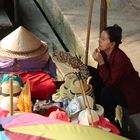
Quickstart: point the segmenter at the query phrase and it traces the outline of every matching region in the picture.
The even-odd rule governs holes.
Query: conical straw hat
[[[48,51],[47,44],[38,39],[38,38],[26,29],[23,27],[21,26],[7,36],[1,40],[0,45],[0,56],[8,57],[13,58],[29,58],[41,55],[47,52]]]

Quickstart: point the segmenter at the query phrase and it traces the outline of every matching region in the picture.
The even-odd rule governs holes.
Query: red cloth
[[[10,111],[0,109],[0,117],[7,117],[7,116],[9,112]]]
[[[56,111],[58,109],[61,111],[65,111],[61,109],[61,108],[57,106],[53,106],[51,107],[47,110],[46,111],[43,115],[47,117],[49,116],[51,112]]]
[[[29,79],[30,83],[31,93],[31,98],[34,99],[44,100],[48,98],[48,96],[54,94],[56,91],[56,86],[52,77],[46,72],[10,72],[13,74],[19,75],[21,78],[24,84],[25,84],[27,79]]]
[[[104,128],[108,128],[112,130],[110,131],[116,134],[121,134],[121,133],[117,127],[112,124],[102,116],[99,116],[99,121],[94,122],[93,124],[95,127],[99,127],[100,126]]]
[[[129,114],[132,114],[140,112],[140,78],[137,71],[136,72],[130,60],[127,56],[121,49],[117,48],[115,48],[112,52],[108,61],[108,64],[105,64],[98,66],[99,74],[103,81],[106,86],[114,86],[119,87],[124,95],[125,98],[128,106],[128,110]]]

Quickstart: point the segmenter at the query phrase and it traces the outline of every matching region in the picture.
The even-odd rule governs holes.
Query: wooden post
[[[91,28],[92,16],[93,10],[94,0],[90,0],[90,6],[89,10],[88,23],[87,32],[86,43],[85,56],[85,65],[88,65],[88,55],[89,47],[90,33]]]
[[[10,83],[10,116],[14,115],[13,114],[13,79],[11,77],[9,81]]]
[[[106,28],[107,24],[107,4],[106,0],[101,0],[100,11],[100,35],[102,31]]]
[[[19,21],[18,18],[18,1],[20,0],[13,0],[14,4],[14,24],[15,28],[18,27],[19,22],[18,24]]]

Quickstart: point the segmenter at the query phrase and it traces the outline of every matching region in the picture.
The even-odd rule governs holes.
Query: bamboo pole
[[[86,93],[83,85],[84,83],[83,79],[80,73],[77,74],[80,84],[80,87],[82,91],[83,101],[84,99],[84,104],[88,111],[92,122],[91,124],[93,127],[93,119],[94,121],[93,117],[90,106],[88,99],[86,95]],[[89,117],[88,120],[89,122]],[[87,115],[87,117],[88,117],[88,116]]]
[[[101,0],[100,11],[100,34],[101,36],[101,32],[106,28],[107,24],[107,4],[106,0]]]
[[[85,92],[85,90],[83,86],[83,80],[80,80],[80,85],[82,89],[82,94],[86,103],[85,104],[90,116],[92,122],[91,124],[93,127],[93,116],[91,111],[89,102]],[[89,117],[88,120],[89,122]],[[86,104],[87,102],[87,106]],[[88,117],[88,116],[87,115],[87,117]]]
[[[94,0],[90,0],[90,6],[89,10],[88,23],[87,32],[86,43],[85,56],[85,65],[88,65],[88,55],[89,47],[90,33],[91,28],[92,16],[93,10]]]
[[[9,81],[10,83],[10,116],[14,115],[13,114],[13,79],[11,77]]]

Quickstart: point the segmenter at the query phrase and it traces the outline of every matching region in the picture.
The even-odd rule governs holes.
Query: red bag
[[[34,99],[44,100],[48,98],[48,97],[56,92],[56,86],[54,82],[54,80],[47,72],[43,72],[39,71],[41,72],[11,72],[11,74],[15,74],[20,76],[24,84],[25,84],[27,79],[30,81],[31,94],[31,98]]]

